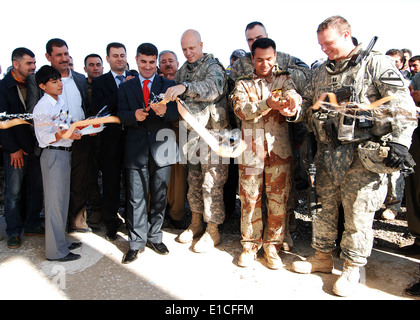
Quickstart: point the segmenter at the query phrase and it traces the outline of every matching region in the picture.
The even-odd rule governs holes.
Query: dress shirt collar
[[[48,94],[46,93],[44,94],[45,98],[46,102],[47,102],[53,107],[59,107],[60,109],[61,110],[64,105],[64,103],[63,99],[59,96],[58,95],[58,100],[56,100],[51,96]]]
[[[112,74],[115,80],[116,76],[120,75],[111,70],[111,71]],[[127,77],[126,72],[125,70],[123,74],[121,74],[122,76]]]
[[[73,74],[71,69],[69,67],[68,69],[68,76],[67,77],[63,77],[61,78],[68,79],[73,79]]]
[[[145,78],[140,74],[139,73],[139,78],[141,86],[143,86],[144,79],[145,80],[150,80],[149,87],[150,89],[153,82],[155,75],[155,74],[150,78]]]

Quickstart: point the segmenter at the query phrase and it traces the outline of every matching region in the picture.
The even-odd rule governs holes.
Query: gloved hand
[[[408,149],[406,146],[400,144],[387,142],[389,143],[387,144],[390,148],[390,150],[388,154],[388,157],[383,160],[385,161],[383,161],[387,167],[394,168],[402,168],[403,163],[405,162],[409,154]]]

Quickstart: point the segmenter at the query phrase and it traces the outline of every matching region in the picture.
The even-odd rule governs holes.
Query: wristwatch
[[[185,86],[186,90],[185,91],[189,90],[188,89],[188,85],[189,86],[187,82],[183,82],[181,83]]]

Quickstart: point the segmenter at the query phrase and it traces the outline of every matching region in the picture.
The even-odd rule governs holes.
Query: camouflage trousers
[[[395,173],[388,174],[388,191],[385,203],[386,208],[393,210],[395,212],[401,212],[401,203],[403,199],[404,195],[405,184],[404,175],[399,171],[393,172]]]
[[[332,251],[335,247],[335,241],[337,238],[337,228],[340,204],[342,204],[344,211],[344,230],[340,244],[341,250],[341,258],[355,265],[363,266],[367,263],[367,259],[370,255],[373,243],[373,233],[372,226],[375,212],[380,208],[384,201],[387,193],[387,187],[388,179],[386,174],[378,174],[365,169],[357,153],[354,153],[353,162],[341,181],[334,182],[330,177],[328,171],[332,169],[322,164],[317,164],[316,183],[316,190],[321,202],[322,208],[313,217],[313,232],[312,247],[323,252]]]
[[[188,178],[187,176],[188,188],[187,199],[188,199],[191,211],[197,213],[202,213],[204,222],[208,223],[223,224],[225,217],[225,210],[223,198],[223,188],[228,176],[228,164],[201,164],[195,165],[188,165]]]
[[[265,166],[263,170],[256,170],[243,165],[239,165],[239,195],[241,203],[241,225],[242,243],[244,250],[257,250],[264,244],[274,244],[280,246],[282,245],[285,233],[285,224],[288,200],[292,185],[291,161],[291,157],[281,164],[277,163],[271,163]],[[263,186],[265,186],[266,202],[266,211],[267,217],[265,218],[262,213]]]

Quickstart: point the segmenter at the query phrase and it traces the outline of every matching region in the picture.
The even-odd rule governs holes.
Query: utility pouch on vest
[[[354,131],[356,120],[356,119],[349,114],[349,116],[348,116],[344,114],[340,114],[338,130],[338,140],[341,141],[352,141],[354,138]],[[354,110],[345,111],[348,113],[353,113],[353,116],[355,112]]]
[[[369,110],[362,110],[357,112],[358,117],[357,122],[357,124],[358,128],[363,129],[373,128],[373,121],[371,120],[369,120],[369,118],[372,119],[372,112]]]
[[[326,124],[328,121],[328,113],[316,112],[313,116],[314,133],[319,141],[322,143],[327,144],[331,142],[330,138],[328,134],[325,129]]]
[[[352,86],[345,86],[335,90],[334,94],[336,95],[337,102],[339,103],[343,102],[350,101],[350,99],[353,95],[353,90]]]

